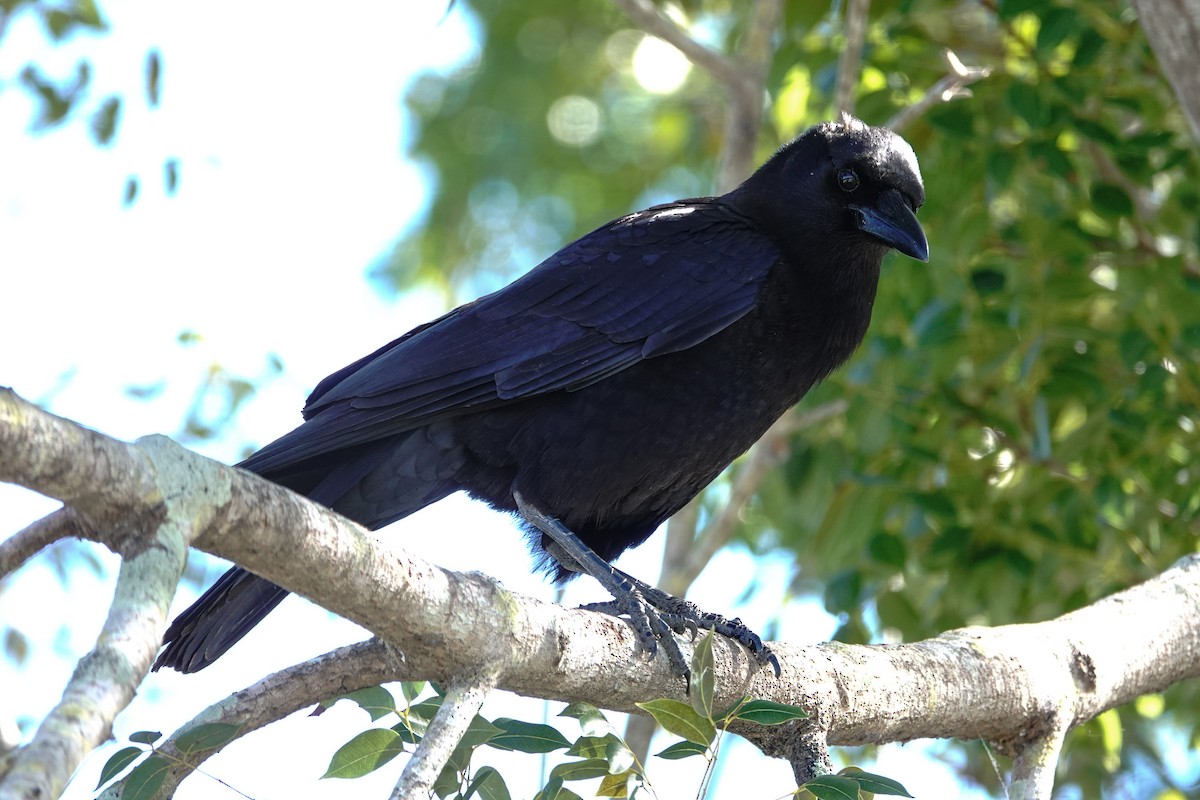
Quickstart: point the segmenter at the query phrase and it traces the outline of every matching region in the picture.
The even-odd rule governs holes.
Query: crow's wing
[[[732,210],[708,199],[660,206],[619,219],[574,242],[507,287],[457,309],[411,332],[323,380],[310,396],[304,412],[307,423],[253,455],[243,466],[263,473],[328,452],[390,436],[445,417],[560,390],[576,391],[643,360],[695,346],[751,311],[767,274],[780,255],[774,245]]]

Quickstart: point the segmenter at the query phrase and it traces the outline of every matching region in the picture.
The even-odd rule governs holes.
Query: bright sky
[[[44,136],[27,135],[33,107],[24,92],[7,84],[0,94],[0,260],[7,276],[0,306],[0,383],[64,416],[125,439],[178,429],[204,370],[212,363],[248,377],[262,374],[270,354],[279,355],[287,371],[242,411],[233,434],[203,451],[229,462],[245,442],[264,443],[296,425],[305,394],[321,377],[442,311],[436,299],[416,293],[395,302],[374,293],[363,276],[419,213],[427,190],[420,171],[405,159],[406,124],[400,101],[407,81],[421,69],[444,69],[471,60],[474,26],[460,2],[444,21],[444,3],[361,3],[331,15],[326,7],[282,2],[208,3],[200,14],[176,4],[131,0],[105,4],[112,33],[50,49],[37,23],[26,15],[13,21],[0,48],[0,82],[10,84],[28,61],[65,76],[84,55],[93,62],[94,92],[118,91],[126,100],[115,147],[103,151],[92,144],[82,119]],[[111,596],[116,559],[101,551],[109,571],[103,579],[76,567],[65,590],[45,558],[26,568],[0,590],[0,617],[31,637],[30,661],[22,670],[0,659],[0,725],[19,719],[25,735],[57,700],[76,660],[93,645]],[[116,725],[117,740],[90,757],[66,796],[90,798],[103,762],[137,729],[171,731],[213,702],[275,670],[365,636],[359,628],[292,598],[224,659],[199,675],[154,674]],[[334,750],[368,724],[364,713],[342,704],[317,719],[302,714],[239,742],[205,764],[206,771],[253,798],[385,796],[400,772],[401,760],[354,784],[318,780]],[[553,590],[530,569],[522,540],[508,520],[463,498],[452,498],[393,527],[388,539],[453,570],[486,569],[513,590],[549,600]],[[790,571],[783,561],[753,562],[745,553],[729,551],[699,580],[690,595],[709,609],[735,612],[760,630],[777,610]],[[790,769],[738,741],[721,758],[712,797],[784,797],[791,789]],[[947,774],[908,748],[891,747],[877,767],[922,797],[958,794]],[[650,771],[659,800],[694,797],[700,780],[695,761],[651,760]],[[18,529],[56,505],[27,492],[0,485],[0,535]],[[537,759],[483,749],[477,762],[498,765],[517,798],[537,789]],[[835,626],[810,603],[789,605],[782,624],[783,637],[796,641],[824,640]],[[142,99],[144,57],[152,46],[164,53],[163,106],[150,112]],[[541,719],[543,704],[501,696],[485,705],[484,715]],[[626,570],[653,579],[663,544],[660,535],[621,562]],[[240,795],[199,775],[182,784],[179,798],[232,798]],[[180,163],[179,193],[166,198],[160,174],[167,157]],[[568,604],[603,598],[599,588],[580,580],[567,593]],[[166,391],[147,403],[127,396],[126,388],[163,383]],[[120,203],[125,177],[140,177],[140,196],[130,209]],[[201,333],[203,343],[183,349],[175,338],[183,329]],[[747,605],[738,598],[755,577],[765,589]],[[175,603],[178,611],[195,597],[185,587]]]

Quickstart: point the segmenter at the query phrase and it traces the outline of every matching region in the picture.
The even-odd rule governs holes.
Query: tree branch
[[[433,785],[489,693],[495,686],[497,676],[489,671],[472,670],[468,673],[451,679],[443,702],[428,727],[421,742],[406,766],[392,795],[392,800],[406,800],[431,795]]]
[[[6,474],[23,474],[34,484],[55,486],[61,497],[83,498],[91,519],[101,494],[135,520],[160,519],[160,525],[139,532],[126,526],[122,588],[148,579],[156,588],[141,595],[139,612],[153,618],[139,623],[139,638],[118,651],[122,681],[108,679],[109,703],[96,715],[89,741],[95,741],[149,665],[165,616],[170,584],[183,568],[182,542],[191,535],[203,550],[224,557],[369,628],[402,652],[391,679],[473,674],[484,663],[500,687],[526,696],[588,702],[624,712],[650,697],[687,697],[663,652],[647,662],[628,623],[596,613],[566,609],[510,593],[486,575],[452,573],[376,543],[365,531],[324,508],[247,472],[220,466],[158,438],[127,445],[54,418],[6,392],[0,394],[0,464],[58,463],[36,455],[51,451],[85,478],[123,463],[126,481],[88,492],[61,476],[51,479],[37,470],[6,466]],[[871,647],[828,644],[804,647],[773,643],[783,667],[778,681],[738,644],[720,637],[715,643],[716,706],[727,706],[747,695],[806,706],[832,746],[951,736],[988,739],[1006,753],[1018,754],[1059,727],[1070,729],[1114,706],[1200,673],[1200,556],[1191,557],[1149,582],[1048,623],[956,631],[916,644]],[[130,637],[123,588],[110,618],[122,636]],[[142,567],[141,557],[170,563],[171,578]],[[49,432],[46,440],[19,434],[29,428]],[[179,546],[164,541],[168,529],[177,531]],[[754,739],[758,729],[737,731]]]
[[[944,49],[943,56],[948,73],[927,90],[920,100],[899,111],[884,125],[897,132],[901,131],[936,105],[958,99],[972,96],[969,85],[985,78],[991,74],[991,67],[966,67],[952,50]]]
[[[1200,72],[1196,68],[1196,54],[1200,48],[1200,0],[1172,0],[1168,2],[1148,2],[1144,0],[1132,0],[1142,27],[1191,127],[1194,137],[1200,141]]]
[[[191,774],[204,761],[232,741],[300,710],[337,696],[391,681],[400,667],[394,654],[386,644],[376,638],[338,649],[275,673],[207,708],[156,746],[154,751],[174,764],[167,774],[157,796],[170,797],[180,782]],[[212,723],[223,723],[238,726],[237,734],[219,747],[183,753],[176,744],[180,737],[198,727]],[[107,787],[97,800],[117,800],[121,792],[121,781]]]
[[[741,45],[739,61],[743,66],[744,80],[740,83],[726,83],[726,90],[729,106],[726,116],[726,129],[718,176],[718,189],[723,192],[729,191],[751,174],[755,164],[756,145],[762,127],[765,105],[765,81],[774,54],[773,39],[782,17],[782,0],[759,0],[753,7]]]
[[[845,30],[846,41],[839,58],[837,83],[835,95],[835,107],[840,113],[854,114],[856,91],[860,69],[861,56],[867,28],[870,0],[849,0],[846,13]]]
[[[36,521],[0,543],[0,580],[17,570],[30,558],[42,550],[60,540],[75,536],[78,528],[78,522],[68,508],[60,510]]]
[[[1067,730],[1064,725],[1055,725],[1047,734],[1029,744],[1020,752],[1015,760],[1008,795],[1010,800],[1051,800],[1055,774]]]
[[[663,40],[676,48],[695,65],[707,72],[722,85],[729,87],[742,84],[747,78],[742,67],[734,60],[694,39],[649,0],[613,0],[614,4],[626,14],[632,22],[644,31]]]

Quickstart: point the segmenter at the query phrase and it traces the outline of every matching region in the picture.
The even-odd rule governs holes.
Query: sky
[[[178,431],[199,382],[213,364],[245,377],[263,376],[275,357],[285,369],[248,403],[226,435],[197,449],[220,460],[235,461],[244,445],[264,443],[294,427],[307,392],[325,375],[444,310],[440,297],[418,291],[383,297],[366,281],[366,273],[417,220],[430,192],[429,176],[405,154],[411,131],[401,103],[405,86],[420,71],[470,68],[477,28],[464,4],[373,2],[338,8],[282,2],[207,3],[202,14],[183,4],[128,0],[103,5],[111,30],[51,48],[39,24],[27,14],[13,19],[0,46],[0,261],[6,277],[0,299],[0,383],[62,415],[121,439]],[[117,559],[95,546],[103,576],[75,562],[62,582],[46,558],[36,559],[0,588],[0,619],[29,635],[30,651],[23,668],[0,658],[0,725],[20,720],[24,737],[57,700],[76,660],[92,647],[111,598]],[[115,738],[88,759],[65,796],[90,798],[103,763],[134,730],[173,730],[212,703],[278,669],[366,636],[362,629],[292,597],[228,656],[198,675],[153,674],[115,726]],[[302,713],[233,744],[203,767],[218,780],[195,775],[180,787],[179,798],[385,796],[400,774],[401,760],[356,783],[318,780],[335,749],[369,724],[364,713],[343,703],[317,718]],[[451,570],[485,569],[514,591],[552,601],[553,587],[529,571],[530,559],[511,520],[455,496],[388,528],[386,539]],[[780,610],[791,568],[782,558],[759,560],[731,547],[700,577],[689,595],[708,608],[733,612],[760,629],[776,614],[788,641],[823,641],[837,625],[812,602],[794,602]],[[127,99],[113,147],[96,148],[82,118],[43,135],[29,132],[34,105],[12,82],[29,61],[56,75],[68,75],[82,56],[93,63],[93,99],[113,90]],[[785,797],[793,787],[788,766],[736,741],[722,755],[711,797]],[[917,797],[961,796],[947,769],[915,746],[885,748],[876,770],[903,782]],[[694,797],[701,780],[694,761],[650,759],[654,795],[662,800]],[[0,484],[0,537],[54,509],[55,502]],[[518,798],[537,791],[537,759],[482,749],[477,764],[495,763]],[[499,694],[485,705],[484,715],[540,720],[559,708]],[[151,47],[163,53],[162,104],[151,110],[144,101],[144,58]],[[652,580],[661,557],[662,534],[620,561],[625,570]],[[605,599],[599,587],[577,580],[565,596],[569,604]],[[168,197],[160,176],[169,157],[179,161],[179,190]],[[139,176],[140,194],[128,208],[121,201],[125,179]],[[175,613],[194,600],[198,587],[184,585],[174,603]],[[146,401],[130,395],[130,387],[162,387]],[[741,595],[753,580],[765,589],[747,602]],[[177,341],[183,330],[200,338],[187,348]],[[210,558],[206,584],[224,568]]]

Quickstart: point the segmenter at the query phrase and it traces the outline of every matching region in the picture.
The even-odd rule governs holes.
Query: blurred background
[[[295,426],[304,397],[318,379],[451,306],[503,285],[573,238],[636,207],[714,191],[730,106],[710,76],[603,0],[322,5],[4,0],[0,19],[0,383],[62,415],[123,439],[158,432],[229,463]],[[770,470],[744,503],[736,490],[744,462],[710,488],[680,529],[699,538],[726,518],[731,539],[687,591],[706,608],[732,610],[762,634],[789,641],[912,642],[955,627],[1047,620],[1158,573],[1197,546],[1196,432],[1200,345],[1200,172],[1194,140],[1129,6],[1123,2],[878,1],[872,4],[856,90],[858,116],[881,125],[944,76],[943,48],[993,72],[967,97],[933,107],[902,130],[920,157],[929,201],[919,214],[930,239],[930,264],[888,259],[868,340],[854,360],[801,404],[821,417],[776,443]],[[30,737],[101,626],[115,577],[116,559],[96,546],[65,542],[0,584],[0,739],[10,744]],[[1192,682],[1107,713],[1069,736],[1056,798],[1178,798],[1198,796],[1200,689]],[[179,797],[378,796],[396,782],[401,760],[356,783],[319,779],[335,749],[369,724],[363,712],[341,703],[317,719],[301,715],[232,745],[180,788]],[[172,730],[210,704],[271,671],[363,636],[362,630],[294,598],[216,666],[198,675],[154,674],[114,730],[119,744],[135,730]],[[767,107],[754,161],[834,110],[838,61],[846,40],[843,4],[786,3],[765,64]],[[389,528],[386,539],[455,570],[483,569],[521,593],[553,599],[509,520],[457,496]],[[897,778],[917,797],[999,797],[1006,761],[981,742],[933,742],[836,751],[835,758]],[[711,797],[785,797],[791,770],[734,741],[719,759]],[[752,4],[686,0],[661,7],[696,39],[726,53],[740,47]],[[696,797],[701,766],[650,758],[647,769],[657,798]],[[537,757],[483,752],[477,762],[497,764],[516,797],[532,796],[546,767]],[[55,508],[41,497],[0,486],[2,536]],[[560,707],[501,696],[483,713],[554,722]],[[188,604],[225,566],[194,553],[176,607]],[[644,579],[660,574],[666,537],[661,533],[620,563]],[[67,796],[89,797],[112,744],[91,756]],[[601,600],[600,589],[578,582],[563,602]]]

